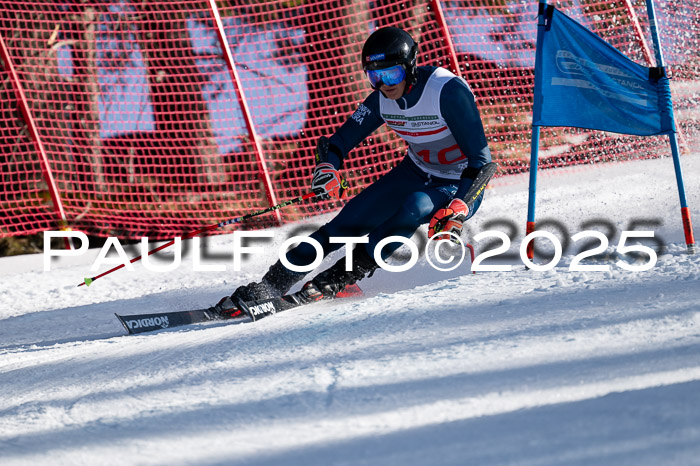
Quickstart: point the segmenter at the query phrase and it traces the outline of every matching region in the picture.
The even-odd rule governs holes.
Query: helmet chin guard
[[[408,85],[414,84],[417,78],[416,69],[416,64],[418,45],[408,33],[401,29],[396,27],[384,27],[373,32],[365,42],[362,51],[362,66],[364,71],[375,70],[384,70],[399,65],[403,65],[406,75],[406,80]],[[370,83],[372,88],[376,88],[374,84]]]

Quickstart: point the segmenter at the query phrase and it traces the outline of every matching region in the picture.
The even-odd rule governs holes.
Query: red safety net
[[[0,1],[0,33],[7,55],[2,60],[0,87],[0,237],[58,229],[62,206],[68,228],[99,236],[168,238],[305,194],[308,190],[316,140],[338,128],[370,91],[359,64],[361,45],[373,29],[389,25],[405,28],[420,42],[419,64],[443,65],[464,76],[476,94],[494,158],[502,164],[502,174],[528,170],[537,2],[508,0],[470,1],[216,1],[222,24],[219,30],[209,1],[63,1]],[[697,140],[698,116],[690,111],[696,103],[700,69],[700,5],[691,0],[669,0],[657,6],[663,49],[670,73],[682,148]],[[542,128],[541,168],[666,155],[669,146],[664,138],[642,138],[571,129]],[[555,4],[638,62],[649,66],[654,59],[644,1],[559,1]],[[344,171],[355,194],[393,166],[405,153],[404,143],[383,127],[349,155]],[[282,221],[294,221],[340,204],[304,204],[281,211]],[[272,214],[242,226],[252,229],[277,222]],[[218,33],[225,35],[233,61],[229,61]]]

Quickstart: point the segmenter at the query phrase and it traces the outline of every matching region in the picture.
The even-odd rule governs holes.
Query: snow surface
[[[470,238],[483,230],[517,228],[509,254],[496,262],[513,264],[512,271],[468,273],[467,263],[452,272],[437,272],[422,259],[409,272],[381,272],[362,282],[365,298],[316,304],[258,321],[216,322],[128,337],[113,313],[147,313],[209,306],[241,284],[259,278],[277,256],[276,247],[288,236],[310,225],[293,225],[273,230],[275,238],[238,273],[232,270],[232,234],[209,239],[207,265],[226,265],[226,272],[193,272],[192,253],[171,273],[119,270],[88,287],[76,287],[89,272],[98,250],[79,258],[58,260],[44,273],[42,255],[0,258],[0,461],[3,465],[76,464],[329,465],[548,464],[700,464],[700,254],[686,255],[672,161],[668,158],[540,173],[537,220],[556,219],[568,227],[570,236],[587,228],[601,229],[610,237],[610,271],[570,271],[568,267],[581,245],[569,246],[557,267],[544,273],[525,269],[517,254],[526,217],[527,176],[497,178],[477,216],[469,222]],[[649,222],[664,247],[654,267],[644,272],[629,272],[616,265],[613,247],[632,220]],[[688,200],[698,223],[700,201],[700,155],[682,157]],[[483,253],[486,240],[474,245]]]

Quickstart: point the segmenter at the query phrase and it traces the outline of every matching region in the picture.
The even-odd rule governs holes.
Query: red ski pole
[[[316,196],[312,191],[301,196],[288,200],[267,208],[248,214],[207,226],[197,230],[188,233],[181,238],[184,239],[189,239],[209,231],[224,227],[231,224],[242,222],[254,217],[269,213],[287,206],[298,203]],[[85,278],[83,282],[78,285],[78,287],[85,285],[88,286],[93,282],[98,279],[124,267],[126,264],[121,264],[92,278]],[[174,239],[148,252],[149,256],[174,244]],[[130,263],[136,262],[142,259],[143,255],[130,259]]]

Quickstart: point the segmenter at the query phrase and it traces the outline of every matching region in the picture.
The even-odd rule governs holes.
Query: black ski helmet
[[[416,62],[418,45],[408,33],[401,29],[396,27],[384,27],[373,32],[365,42],[362,51],[362,66],[364,71],[370,70],[385,69],[400,64],[404,66],[406,73],[406,80],[408,84],[414,84],[417,78],[416,73]]]

